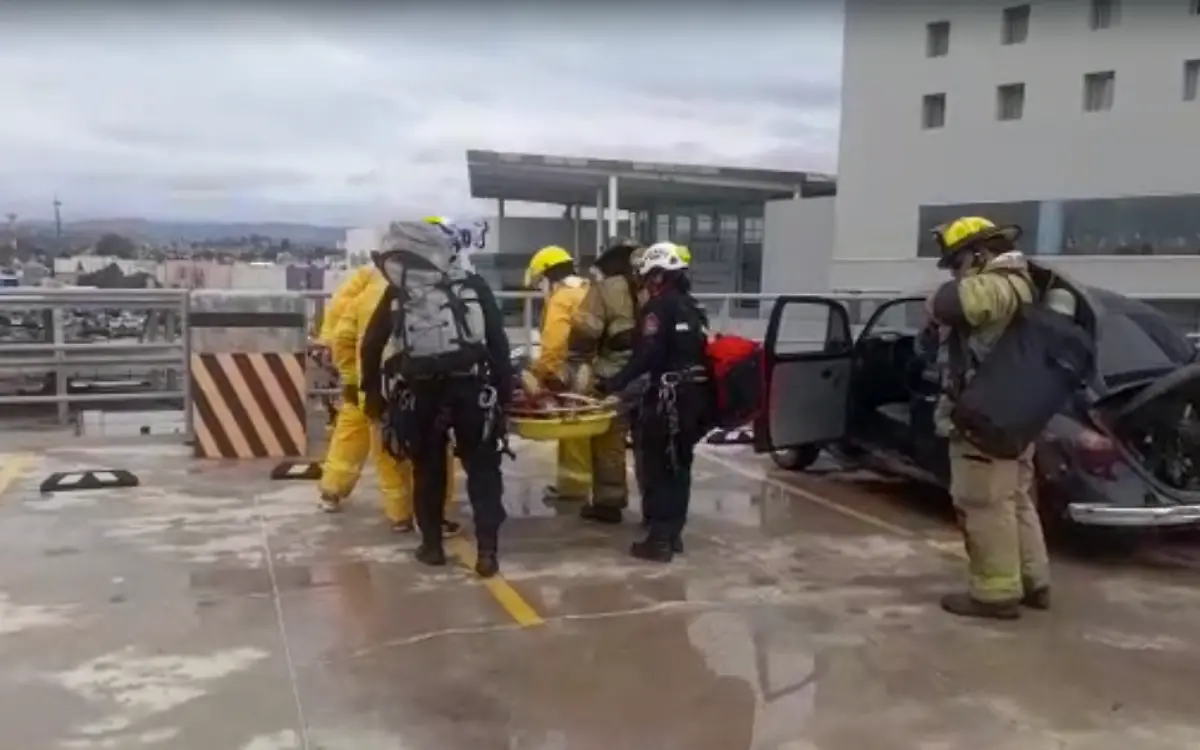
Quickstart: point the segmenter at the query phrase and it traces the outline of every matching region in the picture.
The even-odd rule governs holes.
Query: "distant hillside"
[[[153,221],[136,218],[116,218],[64,222],[64,232],[68,234],[93,234],[116,233],[138,240],[160,242],[194,242],[258,235],[278,240],[286,239],[295,244],[331,246],[345,238],[345,228],[273,222],[259,223],[222,223]],[[53,226],[50,222],[20,222],[23,228],[49,229]]]

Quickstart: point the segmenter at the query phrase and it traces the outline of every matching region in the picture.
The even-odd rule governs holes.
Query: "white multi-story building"
[[[1198,0],[994,0],[885,3],[875,0],[846,0],[843,99],[832,286],[840,288],[890,288],[919,285],[935,279],[929,229],[957,215],[979,215],[1023,225],[1025,250],[1056,263],[1081,280],[1129,293],[1164,296],[1200,293],[1200,157],[1195,149],[1200,128],[1200,7]]]

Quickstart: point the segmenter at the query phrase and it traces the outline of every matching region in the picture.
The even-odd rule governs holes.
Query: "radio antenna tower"
[[[61,209],[62,203],[55,194],[53,203],[55,222],[55,231],[57,240],[61,241],[63,232],[62,231]]]

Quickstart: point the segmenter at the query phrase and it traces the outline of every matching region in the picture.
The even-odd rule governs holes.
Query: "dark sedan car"
[[[1160,527],[1200,525],[1200,368],[1195,347],[1183,330],[1152,307],[1109,291],[1079,285],[1058,277],[1054,284],[1074,295],[1076,319],[1096,340],[1098,366],[1092,384],[1048,426],[1035,447],[1039,504],[1048,524],[1061,522],[1108,527]],[[949,473],[946,440],[935,434],[933,416],[939,389],[935,365],[918,352],[917,335],[925,327],[924,296],[899,297],[881,305],[854,339],[846,308],[836,300],[811,295],[779,298],[771,312],[766,339],[768,406],[755,425],[756,450],[771,453],[779,467],[800,471],[812,464],[823,447],[882,471],[948,487]]]

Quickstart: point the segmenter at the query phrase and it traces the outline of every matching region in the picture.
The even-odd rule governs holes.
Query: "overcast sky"
[[[249,4],[250,10],[210,10],[199,18],[200,2],[157,13],[122,11],[107,2],[36,14],[33,2],[0,14],[0,211],[47,218],[55,191],[64,203],[64,218],[127,217],[360,224],[407,213],[489,212],[490,206],[469,200],[464,151],[469,148],[826,171],[835,169],[841,51],[841,11],[833,5],[748,1],[723,11],[695,3],[606,4],[608,18],[578,10],[551,11],[549,2],[528,7],[496,2],[501,12],[487,16],[474,4],[439,3],[444,11],[409,9],[387,13],[374,6],[314,5]]]

